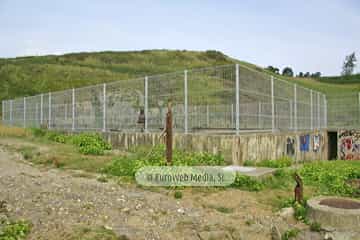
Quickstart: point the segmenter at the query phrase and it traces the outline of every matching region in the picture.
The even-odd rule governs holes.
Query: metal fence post
[[[261,114],[262,110],[261,107],[262,109],[261,103],[259,100],[258,105],[258,128],[260,129],[261,122],[262,112]]]
[[[324,128],[327,128],[327,101],[326,96],[327,95],[323,94],[323,98],[324,106],[323,105],[324,110],[323,112],[324,114],[323,118],[324,116]]]
[[[51,92],[49,92],[49,96],[48,103],[49,107],[48,105],[48,128],[51,129],[51,104],[52,106],[51,99]]]
[[[186,135],[188,132],[188,80],[187,75],[188,71],[186,69],[184,72],[184,131]]]
[[[236,124],[236,134],[239,134],[240,130],[240,95],[239,97],[240,93],[239,74],[239,64],[236,64],[236,104],[235,108]]]
[[[231,125],[233,128],[234,120],[234,107],[232,103],[231,105]]]
[[[275,130],[275,110],[274,93],[274,79],[272,75],[271,77],[271,106],[272,122],[272,132],[276,131]]]
[[[144,81],[144,93],[145,91],[144,96],[145,94],[144,99],[144,114],[145,118],[144,129],[145,132],[148,132],[148,78],[149,77],[145,76]]]
[[[291,100],[289,101],[290,109],[290,114],[289,112],[290,116],[290,128],[292,131],[293,127],[293,101]]]
[[[210,118],[209,114],[210,116],[209,111],[209,105],[206,105],[206,121],[207,129],[209,126]]]
[[[317,100],[318,106],[317,104],[318,112],[317,110],[318,117],[317,115],[318,121],[318,129],[322,128],[321,127],[320,114],[320,92],[317,92]]]
[[[358,110],[359,108],[359,112],[358,119],[359,117],[358,121],[360,126],[360,91],[358,94],[358,102],[359,106]]]
[[[43,94],[41,94],[40,99],[40,125],[44,124],[43,123]]]
[[[311,121],[310,126],[311,130],[312,130],[314,129],[313,124],[313,91],[311,88],[310,93],[310,123]]]
[[[26,128],[26,97],[24,97],[23,100],[23,127]]]
[[[106,132],[106,112],[107,114],[106,110],[107,112],[106,105],[106,83],[104,83],[103,86],[103,127],[102,131],[105,132]]]
[[[13,120],[12,122],[13,118],[13,100],[10,100],[10,125],[13,125]]]
[[[75,90],[73,87],[72,92],[72,131],[75,131],[75,100],[76,102],[75,95]]]
[[[5,116],[5,110],[4,105],[5,107],[5,103],[6,102],[2,101],[2,124],[4,124]]]
[[[294,129],[296,132],[298,128],[297,113],[297,84],[294,84]]]

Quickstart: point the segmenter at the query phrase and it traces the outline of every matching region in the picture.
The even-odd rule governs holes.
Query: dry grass
[[[1,124],[0,125],[0,137],[26,137],[30,136],[30,132],[28,130],[21,128],[17,127],[13,127],[5,126]]]

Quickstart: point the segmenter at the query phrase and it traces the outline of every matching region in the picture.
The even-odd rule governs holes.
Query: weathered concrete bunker
[[[328,159],[328,135],[326,131],[306,131],[302,132],[291,132],[287,133],[283,132],[255,133],[246,133],[238,135],[212,134],[185,134],[179,133],[174,135],[174,147],[184,150],[202,152],[207,152],[216,154],[221,153],[229,164],[242,165],[246,161],[252,161],[257,162],[269,159],[278,159],[285,156],[293,158],[295,162],[301,162],[324,159]],[[129,133],[107,132],[102,135],[116,148],[125,149],[129,149],[136,146],[145,145],[155,145],[163,142],[159,133]]]

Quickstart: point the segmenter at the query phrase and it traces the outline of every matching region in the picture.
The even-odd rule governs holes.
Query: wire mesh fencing
[[[327,114],[328,118],[328,124],[330,129],[346,129],[344,128],[353,129],[360,129],[360,93],[354,92],[349,94],[343,95],[339,95],[333,96],[328,98],[328,105],[329,105]]]
[[[327,127],[327,100],[324,94],[273,77],[236,64],[188,70],[127,80],[124,80],[62,91],[41,94],[34,96],[2,101],[3,123],[10,125],[24,127],[45,127],[51,129],[78,131],[113,131],[152,132],[161,131],[164,127],[168,101],[172,104],[174,130],[178,132],[206,132],[239,133],[243,131],[288,131],[321,129]]]

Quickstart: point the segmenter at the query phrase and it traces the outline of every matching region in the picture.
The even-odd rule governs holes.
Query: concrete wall
[[[230,164],[242,165],[247,160],[256,162],[268,159],[277,159],[283,156],[290,156],[296,161],[307,161],[323,159],[328,159],[328,141],[327,134],[325,131],[316,133],[312,132],[282,133],[261,133],[234,135],[176,134],[174,136],[174,147],[185,150],[191,151],[215,153],[220,153],[224,156],[226,161]],[[126,150],[136,146],[143,145],[152,146],[162,142],[159,133],[124,133],[108,132],[103,134],[105,138],[116,148],[124,149]],[[300,136],[308,135],[308,144],[303,144],[303,152],[300,148]],[[314,136],[318,136],[319,142],[314,140]],[[319,143],[317,148],[316,143]]]

